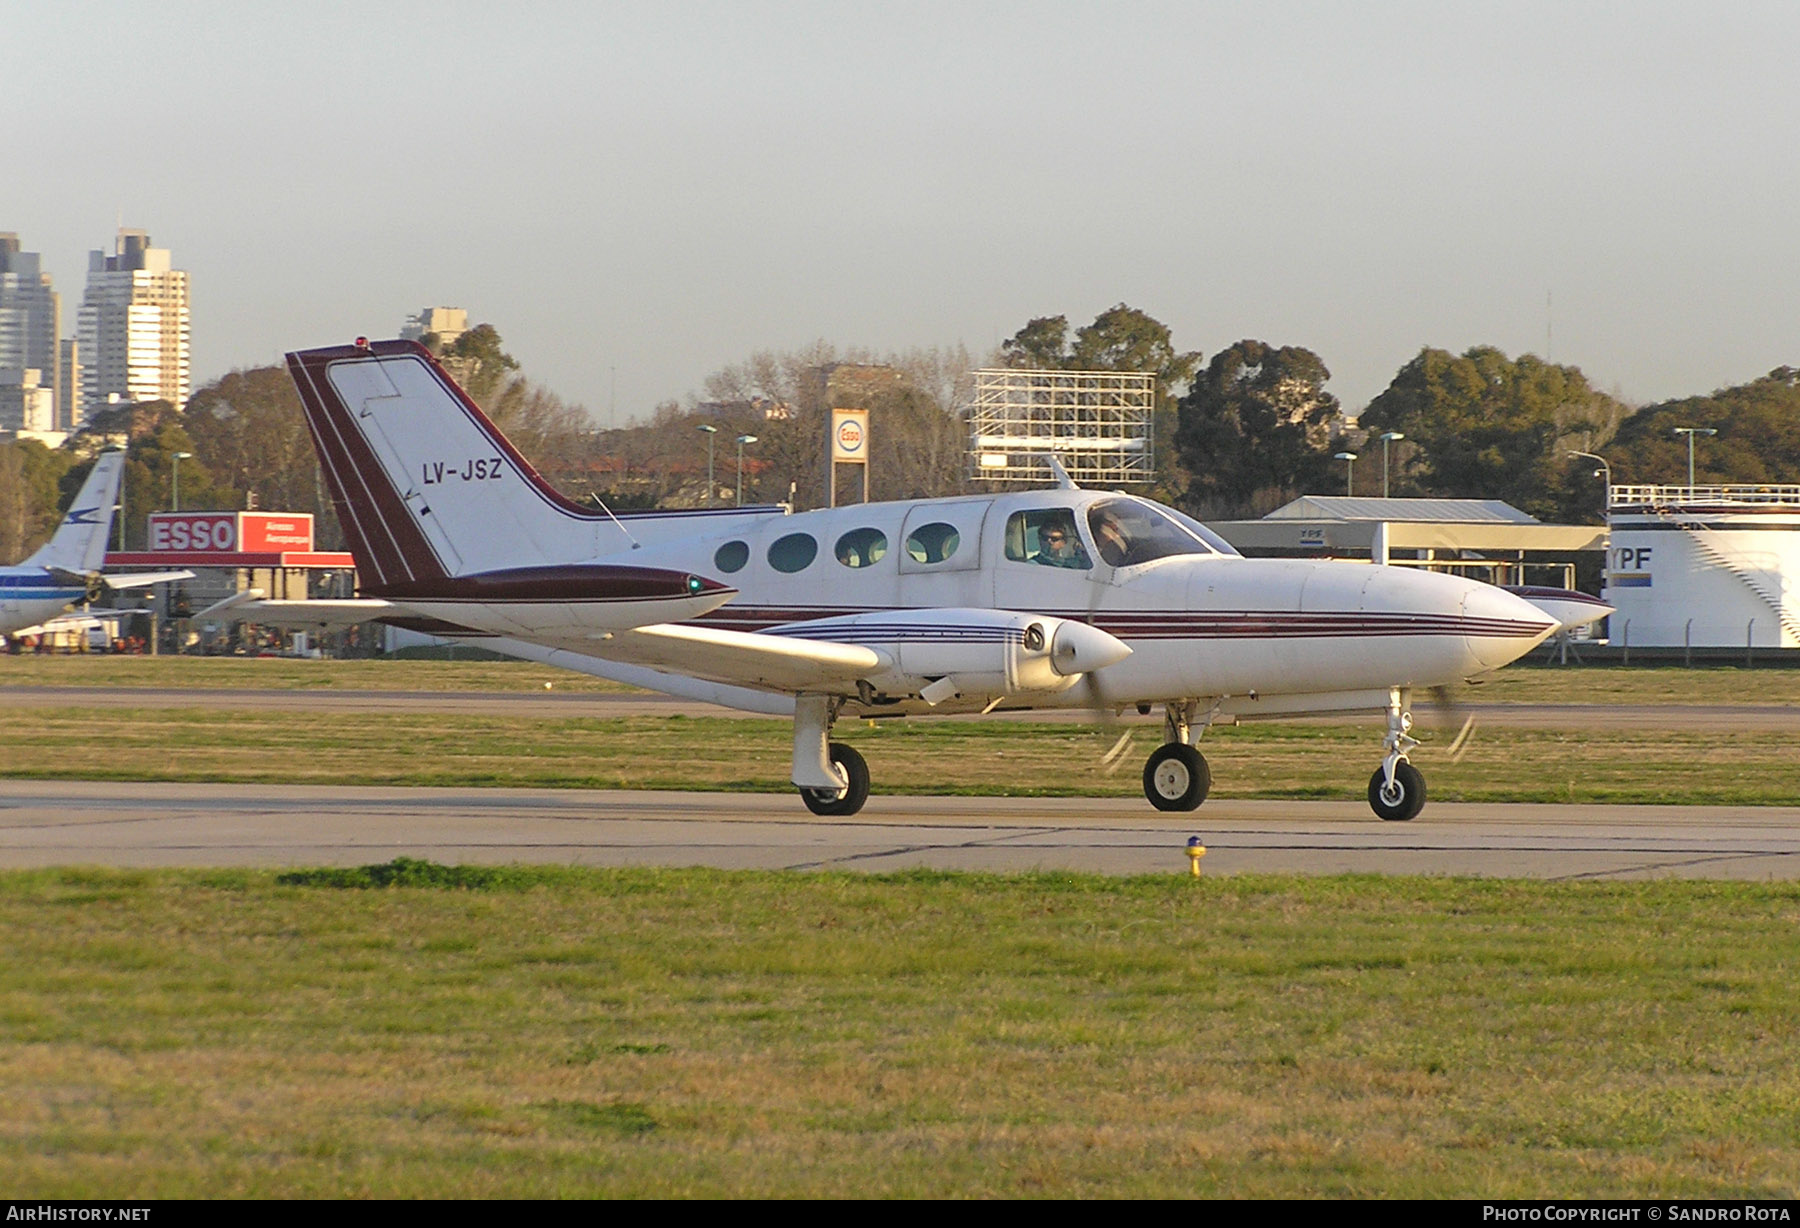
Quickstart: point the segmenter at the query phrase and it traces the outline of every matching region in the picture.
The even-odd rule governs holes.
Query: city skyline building
[[[449,346],[464,332],[468,331],[468,314],[466,309],[440,306],[422,308],[418,314],[406,317],[401,328],[400,335],[403,339],[423,342],[427,336],[435,336],[440,348]]]
[[[88,279],[79,315],[78,337],[82,422],[110,404],[163,400],[182,408],[190,392],[190,322],[188,273],[173,268],[170,250],[151,247],[147,231],[121,228],[116,237],[114,255],[90,251]]]
[[[17,437],[43,438],[56,432],[55,417],[55,401],[51,388],[42,382],[42,372],[36,368],[0,368],[0,433]]]
[[[42,270],[40,254],[24,252],[17,233],[0,231],[0,374],[0,378],[9,388],[42,387],[56,407],[62,403],[59,352],[61,337],[61,303],[50,276]],[[34,406],[40,402],[36,392],[29,398]],[[27,380],[27,371],[37,372],[37,379]]]

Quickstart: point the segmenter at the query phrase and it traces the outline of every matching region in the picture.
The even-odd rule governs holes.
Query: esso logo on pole
[[[864,431],[861,423],[853,419],[846,419],[839,423],[837,437],[840,450],[847,453],[859,452],[864,442]]]

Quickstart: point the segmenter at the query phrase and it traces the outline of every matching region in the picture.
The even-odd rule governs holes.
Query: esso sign
[[[232,551],[238,546],[237,513],[212,513],[208,514],[168,514],[153,517],[149,527],[149,550],[156,552],[207,551]]]
[[[863,445],[864,435],[862,424],[854,420],[844,420],[838,426],[838,441],[840,449],[847,454],[859,451]]]

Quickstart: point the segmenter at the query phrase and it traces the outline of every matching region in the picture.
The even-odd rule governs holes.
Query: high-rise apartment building
[[[35,370],[47,381],[52,400],[60,403],[59,346],[61,327],[61,304],[49,275],[42,271],[39,254],[23,252],[17,234],[0,232],[0,372],[11,372],[11,378],[0,377],[8,387],[24,387],[24,371]]]
[[[428,336],[436,336],[440,349],[453,343],[463,332],[468,331],[468,314],[465,309],[445,307],[425,307],[416,315],[407,317],[403,323],[400,334],[403,339],[421,341]]]
[[[173,269],[169,250],[151,248],[147,232],[122,228],[117,235],[115,254],[109,256],[98,250],[90,252],[88,280],[79,316],[79,346],[83,418],[116,402],[128,403],[161,399],[183,407],[189,394],[189,285],[187,272]]]
[[[36,368],[23,369],[0,368],[0,431],[43,435],[56,430],[54,397],[50,388],[42,383],[42,373]]]

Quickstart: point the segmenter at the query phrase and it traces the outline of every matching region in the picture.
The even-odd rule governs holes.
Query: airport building
[[[170,250],[151,248],[148,234],[141,230],[120,229],[112,256],[97,250],[90,253],[88,278],[78,325],[83,419],[111,404],[162,400],[183,407],[190,393],[189,346],[190,334],[188,273],[173,268]]]
[[[1603,598],[1618,611],[1611,618],[1611,643],[1624,649],[1690,648],[1800,648],[1800,500],[1800,485],[1655,486],[1612,485],[1608,495],[1610,541]]]
[[[1549,525],[1500,500],[1303,496],[1257,520],[1208,522],[1246,556],[1359,558],[1458,574],[1500,585],[1577,588],[1580,575],[1598,573],[1604,557],[1607,529],[1601,525]]]
[[[146,550],[108,553],[104,567],[124,571],[191,569],[196,574],[192,580],[160,586],[146,609],[163,625],[255,588],[276,601],[350,597],[355,593],[354,557],[347,551],[315,551],[313,518],[310,514],[255,511],[154,512],[148,519]],[[230,637],[241,633],[236,621],[226,614],[204,626],[193,626],[200,649],[227,647]]]

